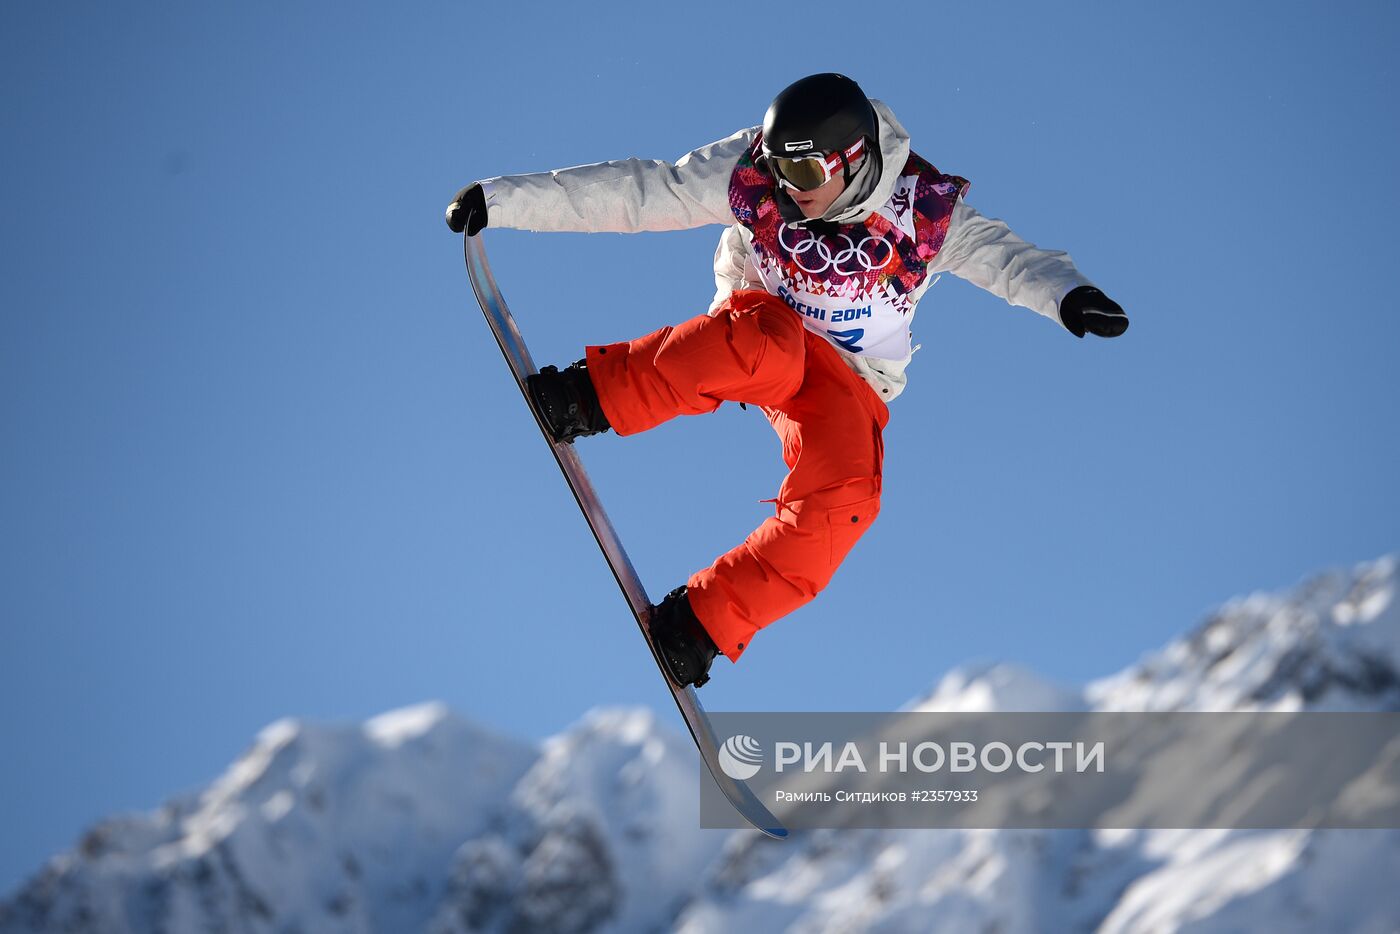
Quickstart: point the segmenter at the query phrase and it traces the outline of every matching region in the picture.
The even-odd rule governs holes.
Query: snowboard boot
[[[553,366],[546,366],[537,373],[526,377],[525,383],[533,404],[545,422],[555,441],[570,444],[575,438],[588,436],[609,430],[610,425],[602,409],[588,373],[585,360],[580,360],[561,371]]]
[[[653,607],[650,619],[650,634],[672,680],[682,688],[692,683],[697,689],[709,680],[708,670],[719,651],[690,607],[686,587],[682,586],[669,593],[659,605]]]

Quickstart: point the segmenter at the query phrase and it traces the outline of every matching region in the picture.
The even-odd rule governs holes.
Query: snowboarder
[[[633,159],[478,181],[460,190],[446,211],[449,228],[473,236],[487,226],[559,231],[634,232],[725,224],[714,262],[717,292],[708,312],[627,342],[585,347],[585,358],[561,370],[549,366],[527,381],[528,390],[558,442],[612,430],[621,436],[642,432],[678,415],[710,413],[727,400],[759,406],[780,437],[787,473],[771,518],[653,607],[651,633],[676,684],[704,684],[717,653],[737,662],[756,632],[814,598],[879,512],[886,405],[904,389],[912,348],[910,325],[916,305],[937,273],[948,272],[1056,321],[1076,336],[1118,337],[1129,325],[1123,310],[1079,273],[1067,253],[1039,249],[966,204],[967,179],[944,174],[911,150],[908,134],[885,104],[871,99],[847,76],[827,73],[803,77],[776,96],[761,124],[691,152],[673,163]]]

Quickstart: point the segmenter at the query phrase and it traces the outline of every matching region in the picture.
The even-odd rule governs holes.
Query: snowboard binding
[[[650,636],[671,678],[681,689],[691,684],[698,688],[708,682],[711,664],[718,653],[718,649],[690,607],[686,587],[682,586],[669,593],[660,604],[653,607],[650,618]]]
[[[581,360],[560,371],[556,366],[546,366],[537,373],[524,378],[533,405],[544,421],[554,441],[571,444],[575,438],[588,436],[607,431],[611,427],[602,409],[587,370],[586,361]]]

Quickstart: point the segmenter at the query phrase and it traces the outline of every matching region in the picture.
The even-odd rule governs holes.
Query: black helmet
[[[844,151],[863,137],[873,142],[878,141],[878,129],[874,109],[857,83],[843,74],[823,73],[802,78],[779,93],[768,109],[763,122],[763,148],[766,155],[789,157]]]

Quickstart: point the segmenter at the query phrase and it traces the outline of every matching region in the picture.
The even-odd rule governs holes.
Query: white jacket
[[[633,159],[585,165],[543,173],[499,177],[482,181],[490,226],[546,231],[631,232],[684,229],[713,224],[727,225],[714,255],[716,291],[712,309],[737,288],[766,288],[754,265],[750,231],[738,223],[730,210],[729,187],[734,167],[761,129],[753,127],[693,151],[673,163]],[[1016,236],[1003,221],[982,216],[959,198],[941,249],[928,265],[928,278],[909,296],[915,304],[942,271],[954,274],[1016,305],[1027,307],[1058,322],[1058,302],[1074,287],[1090,284],[1065,252],[1042,250]],[[864,176],[876,163],[868,158],[843,194],[822,219],[848,223],[862,219],[889,201],[910,151],[908,134],[882,102],[872,101],[880,123],[881,177],[872,181]],[[833,344],[848,364],[889,401],[904,389],[910,353],[898,360],[852,354]]]

